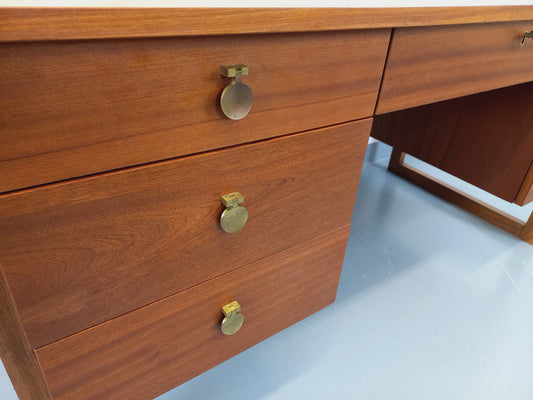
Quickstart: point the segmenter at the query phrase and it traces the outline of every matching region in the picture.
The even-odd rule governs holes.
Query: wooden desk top
[[[533,19],[533,5],[520,6],[444,7],[372,8],[31,8],[9,7],[0,8],[0,41],[68,40],[77,39],[152,37],[287,32],[319,31],[395,27],[462,24],[526,20]]]

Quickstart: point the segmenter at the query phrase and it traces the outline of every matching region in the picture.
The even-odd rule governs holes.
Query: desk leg
[[[470,195],[415,168],[404,163],[405,153],[393,147],[393,149],[388,168],[392,172],[421,187],[437,196],[462,208],[504,230],[522,239],[528,243],[533,245],[533,212],[525,223],[516,218],[493,207]]]
[[[37,356],[29,343],[25,334],[3,271],[0,268],[0,355],[17,394],[20,400],[51,400],[52,398],[48,390]]]

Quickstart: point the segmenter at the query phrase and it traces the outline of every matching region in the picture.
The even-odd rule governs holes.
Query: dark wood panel
[[[34,351],[30,345],[25,335],[3,272],[0,267],[0,356],[3,364],[10,378],[14,388],[18,396],[21,400],[52,400],[46,384],[44,378],[41,368]]]
[[[0,148],[1,192],[174,157],[368,117],[373,114],[391,30],[382,30],[299,34],[121,40],[17,43],[0,44],[0,62],[3,67],[0,82],[0,139],[3,144]],[[254,104],[249,115],[240,121],[229,120],[219,111],[218,98],[229,79],[220,76],[219,65],[243,63],[249,66],[250,74],[243,79],[254,92]]]
[[[357,122],[234,148],[39,188],[0,197],[0,260],[3,266],[29,339],[34,347],[41,346],[159,299],[349,223],[372,120]],[[221,230],[218,220],[223,208],[219,196],[239,190],[244,196],[250,219],[240,232],[231,235]]]
[[[372,136],[422,160],[510,202],[514,202],[533,159],[533,137],[531,128],[533,124],[533,108],[530,100],[533,89],[533,82],[511,87],[387,114],[375,116],[372,132]]]
[[[209,8],[75,8],[0,8],[0,40],[9,41],[32,40],[52,40],[102,38],[220,34],[319,31],[392,27],[441,25],[522,20],[533,19],[533,6],[490,6],[488,7],[417,7],[387,8]]]
[[[151,399],[244,350],[334,301],[349,230],[347,226],[335,232],[277,254],[202,284],[141,309],[37,350],[54,399]],[[224,336],[219,328],[222,317],[221,307],[234,300],[240,303],[244,317],[244,326],[233,336]]]
[[[533,58],[533,41],[529,40],[525,46],[521,47],[520,43],[523,32],[533,30],[533,21],[488,24],[397,29],[394,31],[376,112],[380,114],[508,86],[524,82],[533,81],[533,69],[529,67]]]

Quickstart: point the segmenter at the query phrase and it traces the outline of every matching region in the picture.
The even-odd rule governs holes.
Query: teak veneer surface
[[[533,159],[533,107],[531,101],[533,90],[533,82],[496,90],[377,116],[372,127],[372,136],[391,145],[398,150],[407,153],[510,202],[514,202],[523,185]]]
[[[533,69],[530,64],[533,59],[533,41],[529,40],[522,48],[519,43],[524,32],[533,30],[533,20],[528,21],[465,25],[394,29],[377,106],[376,113],[381,114],[517,84],[525,82],[533,81]]]
[[[360,9],[158,9],[0,8],[0,61],[2,65],[0,112],[0,191],[4,192],[114,170],[108,173],[0,195],[0,273],[1,355],[20,397],[36,400],[62,399],[153,398],[333,302],[349,230],[349,223],[371,120],[364,121],[168,161],[159,160],[222,148],[370,116],[373,111],[391,29],[396,28],[377,112],[384,112],[533,80],[530,66],[533,46],[518,47],[521,34],[532,29],[533,6]],[[529,116],[515,118],[517,110],[497,109],[509,121],[483,124],[472,157],[469,161],[447,133],[432,143],[429,139],[435,118],[442,123],[441,131],[456,132],[464,115],[454,107],[471,107],[474,113],[492,114],[482,105],[468,105],[463,98],[454,105],[379,116],[375,132],[395,127],[394,134],[413,129],[423,136],[415,148],[455,167],[461,173],[472,167],[474,180],[486,175],[480,184],[523,203],[533,198],[531,163],[522,162],[532,154],[529,139],[515,134],[531,124]],[[219,75],[220,64],[246,63],[251,73],[243,80],[251,86],[256,100],[251,114],[239,123],[221,118],[217,98],[228,80]],[[241,190],[251,217],[243,231],[230,236],[219,229],[220,194]],[[221,306],[235,299],[241,303],[246,322],[239,333],[229,338],[220,334]],[[523,227],[507,226],[533,244],[533,215]],[[503,179],[484,155],[507,157]],[[508,107],[531,103],[511,96]],[[507,136],[502,140],[493,133],[498,127]],[[471,146],[473,135],[459,139]],[[456,26],[443,25],[502,23]]]
[[[351,216],[371,124],[371,119],[353,123],[155,164],[0,196],[0,259],[30,343],[38,347],[130,311],[261,258],[348,224]],[[219,220],[223,207],[219,196],[239,190],[244,195],[249,217],[246,225],[239,233],[229,234],[220,229]]]
[[[217,35],[241,33],[265,33],[340,30],[477,23],[505,21],[517,21],[533,19],[533,6],[485,6],[483,7],[416,7],[394,8],[167,8],[0,8],[0,41],[26,41],[133,37],[153,37],[189,35]]]
[[[0,139],[2,143],[0,147],[0,191],[8,191],[174,157],[316,128],[371,116],[374,110],[391,30],[372,30],[299,34],[179,38],[19,43],[0,44],[0,62],[3,68],[0,80]],[[249,65],[250,74],[242,79],[253,91],[254,103],[250,114],[240,121],[232,121],[222,115],[218,102],[219,94],[231,80],[220,75],[220,65],[239,63]]]
[[[349,232],[349,226],[201,284],[158,302],[37,350],[37,354],[55,400],[70,399],[151,399],[263,340],[334,301]],[[219,328],[222,317],[221,307],[235,299],[240,303],[245,321],[240,331],[232,336],[224,336]],[[228,376],[228,384],[238,384],[239,377]]]

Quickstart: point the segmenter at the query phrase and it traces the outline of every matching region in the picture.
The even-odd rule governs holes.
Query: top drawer
[[[519,22],[398,29],[394,31],[377,108],[377,114],[385,113],[508,86],[533,80],[533,71],[531,64],[533,57],[533,41],[529,39],[523,47],[519,45],[524,32],[533,30],[533,21]]]
[[[366,117],[373,113],[390,34],[390,29],[341,32],[120,40],[8,43],[0,45],[0,61],[3,68],[0,84],[0,141],[1,192],[237,144]],[[253,89],[254,103],[250,114],[240,121],[229,120],[220,112],[218,97],[230,79],[220,76],[220,66],[240,63],[249,66],[249,75],[242,80]]]

